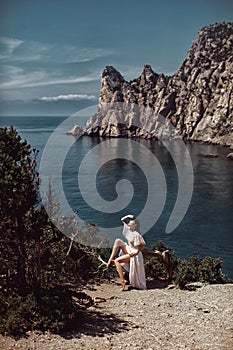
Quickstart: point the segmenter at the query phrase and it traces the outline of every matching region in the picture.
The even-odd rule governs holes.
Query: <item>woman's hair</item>
[[[140,233],[140,222],[139,221],[135,216],[134,219],[131,220],[135,221],[136,225],[136,231]]]

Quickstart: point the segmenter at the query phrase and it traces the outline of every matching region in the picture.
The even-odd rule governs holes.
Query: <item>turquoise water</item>
[[[233,278],[233,190],[233,162],[225,158],[229,150],[221,147],[192,143],[186,144],[192,160],[194,172],[194,189],[192,199],[188,211],[179,226],[171,233],[165,233],[165,228],[176,198],[178,187],[178,180],[175,165],[168,151],[159,142],[141,140],[140,142],[153,152],[160,163],[166,176],[167,188],[167,196],[164,209],[156,224],[144,235],[148,248],[160,238],[173,248],[178,256],[185,258],[198,251],[201,256],[223,257],[223,272],[227,273],[229,277]],[[80,193],[77,179],[79,166],[81,161],[88,151],[101,141],[97,138],[83,137],[73,144],[66,158],[63,169],[63,188],[70,206],[74,209],[79,209],[79,215],[83,220],[94,222],[98,225],[106,227],[119,227],[119,218],[126,213],[131,212],[139,214],[145,205],[147,194],[147,183],[143,171],[135,164],[127,160],[117,158],[112,160],[100,169],[97,178],[97,187],[101,196],[108,201],[115,199],[116,194],[114,189],[117,182],[125,177],[131,181],[134,187],[134,197],[127,207],[121,212],[115,213],[104,213],[93,209],[85,202]],[[0,119],[0,126],[7,126],[13,125],[22,137],[27,139],[32,147],[39,148],[41,154],[50,135],[54,130],[65,118],[61,117],[9,117]],[[204,156],[209,153],[218,154],[217,158],[208,158]],[[79,120],[79,124],[85,124],[84,118]],[[61,128],[62,135],[65,131]]]

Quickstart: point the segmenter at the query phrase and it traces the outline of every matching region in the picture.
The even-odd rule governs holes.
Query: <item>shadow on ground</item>
[[[123,332],[124,331],[129,331],[134,325],[129,323],[113,314],[108,314],[97,311],[88,311],[86,316],[85,321],[81,327],[76,331],[70,333],[62,334],[62,337],[68,339],[80,337],[83,335],[87,335],[97,337],[102,337],[107,335],[111,335]]]
[[[173,288],[175,287],[173,283],[172,285],[172,282],[168,280],[164,280],[164,281],[156,279],[152,279],[154,280],[147,280],[147,289],[161,289],[166,288],[168,287]]]

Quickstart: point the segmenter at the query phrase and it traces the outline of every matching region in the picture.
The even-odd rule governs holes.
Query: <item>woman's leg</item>
[[[125,280],[123,271],[121,263],[129,263],[130,259],[128,252],[127,254],[121,256],[116,259],[115,259],[114,263],[115,261],[116,268],[120,278],[121,284],[121,289],[122,291],[125,290],[125,286],[127,282],[127,280]]]
[[[109,268],[111,264],[114,260],[117,254],[119,249],[121,249],[123,253],[123,254],[127,254],[126,245],[125,247],[125,242],[120,239],[116,239],[113,246],[112,252],[107,264],[107,268]]]
[[[107,268],[109,268],[111,264],[114,260],[117,253],[120,247],[114,246],[112,250],[112,252],[107,264]]]

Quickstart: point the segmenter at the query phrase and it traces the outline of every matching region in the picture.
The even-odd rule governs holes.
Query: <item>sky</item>
[[[112,65],[128,80],[136,78],[141,74],[144,64],[150,64],[155,72],[170,75],[174,74],[184,60],[191,45],[197,36],[198,30],[205,26],[219,22],[233,22],[233,0],[225,0],[99,0],[1,0],[0,5],[0,116],[30,115],[34,116],[47,115],[62,115],[67,116],[85,107],[97,104],[101,85],[101,74],[105,66]]]

